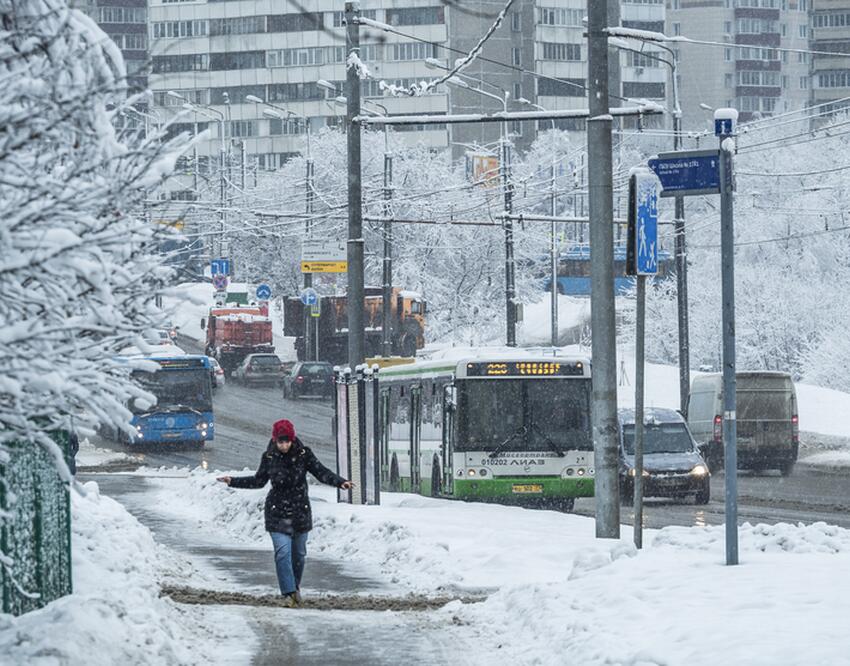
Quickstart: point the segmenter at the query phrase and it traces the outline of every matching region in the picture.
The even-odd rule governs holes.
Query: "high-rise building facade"
[[[705,127],[707,111],[701,105],[715,108],[729,106],[738,108],[742,122],[754,118],[774,115],[806,106],[809,101],[810,62],[806,51],[809,45],[808,0],[668,0],[667,33],[697,40],[721,43],[721,46],[684,43],[677,45],[679,86],[685,129]],[[795,49],[799,51],[784,51],[780,49]]]
[[[811,100],[813,104],[833,103],[829,106],[836,108],[847,108],[850,95],[850,2],[846,0],[811,0],[811,46],[813,51],[830,52],[844,55],[812,56]]]

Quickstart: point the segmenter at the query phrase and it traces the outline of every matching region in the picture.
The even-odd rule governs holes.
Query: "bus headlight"
[[[709,472],[706,466],[702,464],[698,464],[691,470],[690,474],[696,476],[704,476]]]
[[[469,469],[467,472],[467,476],[474,476],[476,475],[476,471],[473,469]]]
[[[580,476],[582,476],[586,473],[585,472],[584,468],[579,468],[577,470],[577,474]]]
[[[201,430],[205,430],[208,428],[208,424],[205,422],[201,422],[203,423],[196,424],[196,429]]]

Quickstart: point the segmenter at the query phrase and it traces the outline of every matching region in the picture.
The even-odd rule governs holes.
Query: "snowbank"
[[[549,345],[551,341],[551,296],[547,293],[544,298],[537,303],[525,305],[522,322],[518,325],[517,336],[520,345]],[[564,295],[558,295],[558,324],[559,338],[572,337],[577,341],[576,330],[584,325],[590,325],[590,298],[577,298]]]
[[[787,664],[850,664],[846,646],[846,617],[850,616],[850,586],[845,575],[850,562],[850,530],[819,523],[808,525],[743,525],[739,530],[741,565],[724,567],[724,527],[693,528],[677,527],[645,531],[646,549],[637,551],[625,526],[621,540],[595,540],[593,519],[555,512],[423,498],[406,494],[384,494],[382,506],[357,507],[335,504],[335,490],[319,485],[312,488],[315,528],[310,537],[310,554],[350,564],[380,579],[391,581],[413,591],[488,590],[491,596],[481,604],[450,603],[439,612],[446,622],[463,628],[463,643],[479,663],[553,664]],[[169,497],[168,510],[228,535],[233,541],[268,546],[261,518],[264,490],[232,490],[214,481],[214,475],[197,469],[185,479],[158,479],[155,501]]]
[[[103,466],[113,463],[125,461],[132,462],[141,461],[141,456],[132,456],[122,452],[98,448],[93,445],[88,438],[84,438],[80,443],[80,447],[78,452],[75,457],[77,467],[94,467]]]
[[[165,575],[183,575],[188,567],[155,542],[149,530],[141,525],[117,502],[99,494],[96,483],[85,483],[86,497],[72,494],[73,527],[72,544],[74,593],[50,604],[42,609],[16,618],[9,615],[0,615],[0,664],[86,664],[90,665],[141,664],[175,665],[221,663],[221,656],[228,651],[221,630],[205,626],[197,609],[183,609],[160,597],[158,581]],[[237,620],[227,626],[230,635],[238,634],[243,642],[251,631]]]

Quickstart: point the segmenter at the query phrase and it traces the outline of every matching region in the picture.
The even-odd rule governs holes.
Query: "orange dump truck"
[[[256,306],[240,306],[231,304],[223,307],[212,307],[207,318],[202,319],[201,326],[206,330],[206,340],[205,351],[207,355],[215,357],[227,375],[240,364],[249,353],[274,353],[271,321],[268,316],[268,309],[266,305]]]
[[[419,293],[393,288],[390,303],[390,338],[392,346],[392,354],[411,357],[426,344],[424,337],[426,303]],[[346,296],[320,296],[318,327],[318,343],[319,359],[337,365],[345,364],[347,360],[348,321],[347,300]],[[366,287],[364,301],[364,320],[366,357],[380,355],[383,337],[383,300],[381,287]],[[298,297],[290,297],[285,302],[284,334],[296,338],[295,345],[299,360],[305,360],[305,307]]]

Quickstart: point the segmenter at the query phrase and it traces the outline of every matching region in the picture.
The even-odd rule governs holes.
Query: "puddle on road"
[[[346,595],[323,594],[313,597],[307,596],[298,608],[303,610],[350,611],[425,611],[438,609],[453,601],[464,603],[477,603],[485,600],[486,596],[429,596],[412,594],[400,597],[394,597],[370,595]],[[212,605],[237,605],[284,608],[284,597],[278,594],[257,595],[240,592],[209,590],[185,587],[162,586],[160,595],[168,597],[177,603]]]

